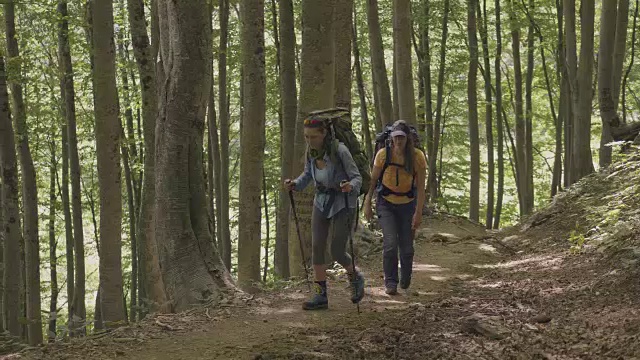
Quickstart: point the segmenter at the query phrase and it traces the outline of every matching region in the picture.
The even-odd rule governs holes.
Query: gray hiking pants
[[[352,264],[350,255],[346,251],[346,246],[350,230],[349,227],[350,220],[353,216],[355,209],[350,209],[344,208],[337,213],[332,217],[327,219],[320,210],[314,205],[312,213],[312,257],[313,265],[325,265],[325,254],[329,235],[329,231],[333,222],[331,238],[331,255],[334,260],[344,267],[348,266]]]
[[[411,278],[414,253],[414,246],[412,226],[412,221],[416,206],[416,200],[406,204],[394,204],[389,202],[380,196],[377,201],[377,210],[378,220],[383,232],[383,266],[385,277],[385,286],[397,286],[399,281],[398,276],[398,249],[400,253],[400,263],[403,278],[407,279]]]

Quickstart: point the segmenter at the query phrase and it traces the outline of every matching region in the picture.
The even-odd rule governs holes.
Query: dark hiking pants
[[[389,202],[382,197],[378,197],[377,206],[377,213],[379,221],[383,234],[383,266],[385,278],[385,286],[392,287],[396,287],[399,281],[398,274],[398,250],[400,255],[401,274],[402,278],[407,279],[411,278],[414,253],[412,221],[416,206],[416,200],[406,204],[394,204]]]

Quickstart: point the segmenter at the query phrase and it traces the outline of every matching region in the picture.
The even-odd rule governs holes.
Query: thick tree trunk
[[[296,134],[297,100],[295,63],[296,56],[295,51],[294,11],[292,0],[282,0],[279,4],[280,54],[280,91],[283,127],[281,142],[281,182],[293,176],[292,171],[294,160],[294,146]],[[274,256],[275,273],[281,278],[286,279],[290,277],[289,262],[289,224],[290,204],[287,192],[281,189],[279,195],[279,201],[276,240],[276,248]]]
[[[616,27],[617,5],[615,1],[603,1],[600,20],[600,40],[598,62],[598,88],[599,108],[602,124],[602,128],[599,155],[599,164],[600,168],[605,168],[612,162],[612,148],[606,145],[613,141],[611,130],[612,125],[616,125],[619,120],[616,113],[613,94],[615,90],[613,82],[614,70],[614,49],[616,37]]]
[[[495,0],[496,36],[496,51],[494,72],[495,72],[496,119],[497,141],[497,157],[498,177],[497,194],[495,214],[493,221],[493,228],[498,229],[500,225],[501,214],[502,210],[504,189],[504,148],[503,123],[501,119],[502,109],[502,94],[501,71],[502,45],[501,20],[501,7],[500,0]]]
[[[220,178],[219,178],[221,190],[221,214],[219,226],[221,227],[221,231],[220,248],[223,261],[227,270],[231,270],[231,240],[229,218],[230,220],[229,209],[230,204],[229,195],[229,116],[227,98],[227,60],[229,8],[229,0],[220,0],[219,12],[220,20],[220,34],[218,70],[219,84],[219,109],[220,131],[220,145],[221,167]]]
[[[410,0],[394,0],[394,51],[396,79],[395,85],[398,95],[398,119],[405,120],[408,124],[417,125],[415,96],[413,80],[413,73],[411,37],[412,32],[411,23],[411,4]]]
[[[95,56],[94,82],[96,124],[95,129],[96,135],[97,168],[100,187],[100,299],[104,323],[107,328],[118,326],[119,322],[126,321],[123,299],[123,284],[121,262],[121,231],[112,231],[121,228],[122,215],[120,147],[122,128],[119,120],[118,97],[116,82],[115,49],[113,33],[113,9],[111,1],[95,0],[93,7],[93,49]]]
[[[157,120],[156,175],[155,232],[160,252],[164,282],[174,311],[181,311],[193,305],[216,297],[227,287],[232,287],[232,281],[211,241],[208,225],[206,198],[202,173],[202,145],[205,112],[211,78],[210,59],[211,34],[206,1],[182,0],[178,1],[159,1],[158,6],[162,64],[167,84],[162,87],[159,115]],[[189,17],[189,22],[177,21]]]
[[[352,24],[353,50],[356,76],[360,106],[360,112],[362,120],[362,126],[365,145],[365,150],[367,155],[371,160],[375,155],[373,152],[373,145],[368,114],[362,68],[361,69],[360,53],[358,43],[358,36],[357,32],[355,6],[354,8],[354,16]]]
[[[49,342],[54,342],[56,338],[57,312],[57,301],[59,292],[57,278],[57,243],[55,227],[56,209],[56,177],[57,173],[56,146],[55,141],[52,136],[51,145],[50,171],[49,212],[49,255],[50,277],[51,296],[50,301],[48,329],[47,337]]]
[[[590,142],[591,138],[590,134],[592,109],[592,83],[594,59],[593,55],[594,47],[594,32],[595,0],[584,0],[581,4],[581,37],[580,60],[577,76],[578,102],[575,110],[573,132],[573,145],[574,151],[573,155],[574,159],[573,164],[573,178],[574,182],[593,172],[594,170],[591,153]]]
[[[352,81],[351,52],[352,48],[351,44],[352,30],[353,0],[341,0],[335,1],[334,18],[334,49],[335,75],[334,100],[335,106],[340,107],[351,108],[351,89]]]
[[[243,0],[241,4],[243,50],[242,57],[244,90],[243,95],[243,126],[241,136],[242,144],[240,158],[240,183],[238,255],[238,284],[245,289],[253,290],[253,282],[260,282],[261,223],[261,192],[262,180],[260,176],[255,176],[256,169],[262,169],[265,141],[266,82],[264,48],[264,1]]]
[[[613,100],[616,113],[617,113],[620,96],[622,90],[621,86],[624,63],[626,55],[627,35],[629,19],[629,0],[619,0],[617,9],[615,38],[615,43],[613,53]]]
[[[445,0],[444,5],[444,15],[442,19],[442,34],[440,52],[440,58],[438,78],[437,88],[436,115],[433,133],[434,135],[432,153],[434,156],[429,157],[429,165],[427,185],[429,192],[429,198],[431,202],[436,203],[438,195],[437,166],[437,156],[435,156],[438,152],[440,139],[440,125],[442,122],[442,111],[444,92],[444,86],[446,67],[445,61],[446,59],[446,44],[448,36],[448,20],[450,9],[450,0]]]
[[[142,0],[128,0],[129,23],[131,28],[132,42],[134,53],[140,76],[145,155],[144,160],[144,178],[142,196],[142,202],[138,219],[138,238],[142,255],[140,267],[145,268],[145,292],[148,298],[149,306],[151,311],[166,312],[170,310],[168,305],[159,263],[158,248],[154,231],[155,171],[155,139],[156,117],[158,109],[157,96],[157,86],[155,68],[155,59],[157,54],[150,45],[145,22],[144,4]]]
[[[377,94],[378,100],[375,105],[380,109],[380,119],[376,121],[381,127],[375,131],[380,131],[384,124],[388,124],[393,122],[393,107],[386,66],[378,10],[378,0],[367,0],[367,16],[369,31],[369,38],[371,57],[371,63],[373,76],[374,90]]]
[[[467,7],[467,27],[469,42],[469,48],[470,60],[469,65],[467,93],[468,111],[468,121],[470,141],[470,171],[471,175],[470,182],[470,203],[469,218],[474,221],[479,222],[480,168],[479,129],[478,121],[477,94],[478,51],[476,9],[476,0],[468,0]]]
[[[21,220],[19,210],[19,193],[18,170],[14,133],[11,118],[7,88],[7,79],[5,69],[4,58],[0,56],[0,168],[2,169],[3,221],[2,227],[4,244],[4,257],[3,261],[4,269],[4,289],[3,298],[6,322],[6,330],[12,335],[18,338],[21,334],[20,289],[23,280],[22,276],[20,251],[21,233]]]
[[[30,345],[36,345],[42,343],[43,339],[42,331],[40,287],[40,260],[38,226],[38,199],[36,177],[36,173],[29,145],[28,133],[21,78],[21,61],[13,61],[20,58],[15,27],[15,5],[13,0],[5,2],[5,18],[8,61],[14,64],[11,68],[16,71],[9,74],[9,83],[11,90],[11,100],[15,115],[14,118],[19,160],[20,160],[24,221],[25,262],[26,268],[26,307],[28,327],[28,340]]]
[[[477,9],[479,20],[483,51],[485,90],[485,128],[487,148],[487,204],[485,224],[487,229],[491,229],[493,225],[494,199],[495,168],[494,157],[493,120],[491,70],[488,42],[488,22],[486,0],[484,0],[484,5],[481,10],[479,2],[477,2]]]
[[[329,108],[333,103],[334,76],[333,33],[333,18],[334,0],[321,1],[313,0],[303,0],[302,7],[302,25],[303,23],[301,62],[301,76],[300,93],[294,153],[293,177],[298,176],[302,172],[304,165],[305,142],[302,135],[303,129],[302,123],[308,113],[314,110]],[[291,275],[300,277],[305,273],[301,262],[310,260],[311,252],[311,214],[313,199],[313,187],[309,186],[306,191],[295,193],[295,205],[300,226],[302,241],[305,247],[304,253],[307,259],[302,259],[298,241],[289,241],[289,263]],[[291,223],[289,239],[297,239],[296,225]]]

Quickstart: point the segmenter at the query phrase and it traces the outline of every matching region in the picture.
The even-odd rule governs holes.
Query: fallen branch
[[[178,327],[174,327],[170,325],[163,323],[157,319],[156,318],[155,324],[165,329],[170,331],[174,331],[183,330],[183,328]]]

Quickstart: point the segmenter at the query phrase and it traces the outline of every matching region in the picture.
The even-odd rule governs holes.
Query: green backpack
[[[312,112],[308,114],[307,119],[320,120],[324,121],[329,132],[331,139],[335,139],[344,144],[349,150],[362,177],[362,185],[360,189],[360,195],[367,193],[370,185],[371,177],[369,160],[352,129],[352,124],[349,110],[345,108],[331,108]],[[337,147],[337,142],[333,145]],[[332,154],[336,153],[332,151]]]

